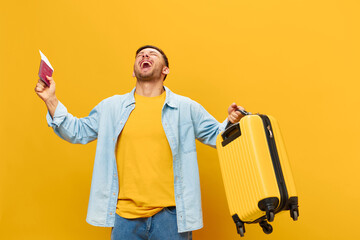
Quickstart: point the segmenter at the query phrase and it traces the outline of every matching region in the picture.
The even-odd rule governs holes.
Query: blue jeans
[[[112,230],[111,235],[111,240],[192,240],[192,232],[178,233],[177,223],[176,216],[176,207],[168,207],[153,216],[148,218],[128,219],[123,218],[116,214],[115,220],[115,224]]]

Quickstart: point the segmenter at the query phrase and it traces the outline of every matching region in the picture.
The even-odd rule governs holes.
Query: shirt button
[[[112,215],[112,212],[108,213],[111,215]]]
[[[122,125],[123,123],[121,120],[120,124]]]
[[[113,193],[114,197],[116,194],[117,193]]]
[[[115,138],[111,139],[114,141],[115,141]]]

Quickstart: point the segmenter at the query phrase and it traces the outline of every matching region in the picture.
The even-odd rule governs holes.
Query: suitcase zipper
[[[278,153],[276,146],[275,138],[274,137],[270,120],[266,115],[260,115],[262,114],[258,115],[260,116],[263,122],[266,134],[267,142],[268,140],[268,145],[272,161],[279,189],[280,195],[280,202],[279,206],[275,209],[275,213],[277,213],[283,210],[286,206],[286,205],[288,198],[288,194],[287,189],[285,183],[284,176],[282,170]]]

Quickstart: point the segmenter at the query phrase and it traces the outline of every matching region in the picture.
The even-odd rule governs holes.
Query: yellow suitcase
[[[245,223],[259,223],[265,233],[270,234],[273,230],[271,225],[267,222],[273,222],[275,214],[285,210],[290,210],[290,214],[294,221],[298,219],[299,214],[298,205],[298,198],[281,133],[276,119],[271,116],[259,114],[250,114],[245,111],[242,111],[246,116],[241,119],[239,123],[230,125],[226,130],[217,137],[217,148],[224,185],[229,207],[230,213],[235,223],[240,236],[244,236],[245,230]]]

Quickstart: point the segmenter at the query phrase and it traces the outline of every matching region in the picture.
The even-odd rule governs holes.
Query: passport
[[[39,71],[38,75],[43,82],[48,86],[50,86],[50,82],[47,80],[46,76],[47,76],[51,77],[53,73],[54,70],[46,56],[39,50],[41,57],[41,59]]]

